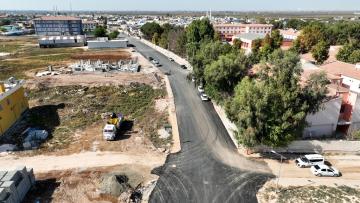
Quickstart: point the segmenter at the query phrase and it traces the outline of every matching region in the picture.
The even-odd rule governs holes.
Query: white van
[[[297,166],[302,168],[304,167],[308,167],[316,165],[323,165],[325,160],[323,156],[318,154],[308,154],[310,155],[306,155],[299,157],[301,158],[296,159],[295,162]]]

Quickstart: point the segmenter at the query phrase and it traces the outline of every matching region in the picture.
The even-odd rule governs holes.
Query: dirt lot
[[[71,56],[72,59],[79,60],[98,60],[114,62],[121,60],[129,60],[131,59],[131,55],[128,51],[120,50],[112,50],[110,51],[106,51],[106,53],[103,51],[96,51],[89,53],[84,53],[78,54]]]
[[[170,99],[166,92],[164,76],[143,57],[139,54],[128,49],[104,50],[100,51],[78,48],[38,49],[35,38],[21,37],[8,40],[0,39],[2,46],[0,50],[5,49],[11,54],[5,59],[0,60],[0,79],[5,79],[11,76],[27,80],[25,85],[29,99],[30,109],[10,140],[5,141],[19,146],[21,150],[7,154],[0,154],[0,165],[7,168],[22,165],[34,168],[37,180],[36,186],[29,194],[25,202],[49,202],[125,202],[137,185],[147,185],[150,181],[154,181],[157,177],[151,174],[151,170],[163,164],[172,144],[172,137],[160,138],[157,131],[169,125]],[[55,70],[81,59],[113,61],[120,60],[136,59],[142,67],[139,73],[88,73],[64,74],[53,76],[35,77],[36,72],[46,70],[50,64]],[[129,182],[134,183],[122,197],[116,197],[102,194],[99,190],[103,175],[116,172],[129,174]],[[102,137],[102,129],[106,122],[101,115],[108,112],[117,112],[125,114],[125,120],[115,141],[105,141]],[[36,150],[22,151],[22,144],[24,137],[18,135],[28,127],[38,127],[47,130],[51,135]],[[150,194],[151,190],[145,190],[143,199]]]
[[[134,190],[142,186],[147,185],[156,178],[154,175],[150,175],[151,168],[140,165],[120,165],[122,166],[103,167],[91,168],[84,170],[75,170],[53,171],[46,173],[37,174],[36,177],[37,181],[35,187],[29,192],[24,201],[31,203],[36,201],[43,202],[49,202],[60,203],[65,202],[70,203],[93,202],[109,202],[113,203],[120,202],[128,202],[129,198]],[[117,173],[126,174],[129,179],[128,185],[129,185],[128,191],[118,198],[104,193],[100,189],[103,176],[109,173]],[[149,191],[144,191],[142,199],[146,199],[146,196],[149,196]]]
[[[114,49],[97,51],[99,50],[90,50],[81,48],[53,48],[51,49],[39,48],[37,42],[37,38],[24,36],[22,37],[0,38],[0,52],[10,53],[10,55],[4,58],[0,58],[0,80],[6,79],[13,76],[24,79],[32,78],[35,72],[46,69],[50,65],[57,67],[64,67],[81,59],[100,60],[112,61],[116,60],[126,60],[131,59],[131,53],[129,49]],[[25,74],[30,72],[33,74]]]

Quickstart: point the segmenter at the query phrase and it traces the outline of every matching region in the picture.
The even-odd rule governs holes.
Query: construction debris
[[[35,179],[34,174],[32,169],[26,169],[26,167],[22,166],[13,171],[0,171],[0,202],[5,203],[19,203],[23,200],[27,193],[30,189],[35,183]]]
[[[5,152],[9,152],[17,150],[17,149],[16,145],[10,144],[4,144],[0,146],[0,153]]]
[[[85,71],[90,72],[114,72],[118,71],[123,72],[139,72],[140,68],[139,64],[135,61],[131,61],[131,60],[127,62],[121,60],[115,63],[106,62],[108,63],[106,63],[100,60],[98,60],[94,62],[90,60],[84,61],[85,60],[80,60],[80,61],[76,63],[69,66],[74,72],[81,72]]]
[[[37,149],[42,142],[48,137],[48,132],[45,130],[41,130],[34,128],[27,128],[23,133],[23,134],[25,138],[23,144],[24,149],[27,150]]]

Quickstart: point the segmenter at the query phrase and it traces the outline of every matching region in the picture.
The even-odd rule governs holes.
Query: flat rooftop
[[[77,20],[81,20],[80,18],[72,16],[44,16],[34,19],[35,20],[53,21],[60,20],[66,21]]]

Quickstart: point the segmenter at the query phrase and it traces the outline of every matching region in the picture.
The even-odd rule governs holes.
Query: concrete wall
[[[141,39],[142,42],[158,51],[167,57],[170,57],[174,59],[178,64],[185,65],[187,66],[189,70],[192,70],[192,67],[188,61],[184,59],[172,52],[156,45],[144,39]]]
[[[89,49],[106,48],[126,48],[128,44],[128,41],[124,40],[111,40],[109,41],[88,41],[88,47]]]
[[[309,127],[305,128],[303,135],[304,138],[315,138],[327,136],[330,137],[336,130],[337,125],[340,113],[341,104],[342,102],[342,98],[338,97],[340,98],[333,99],[325,103],[324,104],[323,109],[318,112],[314,114],[309,114],[306,118],[307,123],[308,121]]]
[[[356,141],[336,140],[321,140],[323,141],[317,140],[300,140],[298,141],[294,141],[286,147],[282,148],[278,148],[274,150],[279,152],[300,153],[321,153],[336,152],[355,153],[359,153],[360,151],[360,141]],[[262,146],[256,148],[255,151],[269,151],[273,149],[271,148]]]

